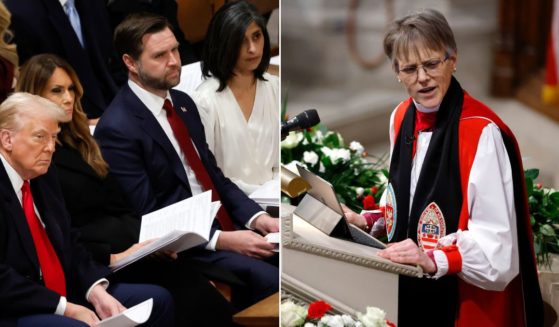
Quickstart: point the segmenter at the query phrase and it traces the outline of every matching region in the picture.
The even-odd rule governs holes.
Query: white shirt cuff
[[[206,250],[215,251],[218,238],[221,232],[221,230],[216,230],[210,241],[207,244],[205,248]],[[252,229],[250,226],[255,219],[262,214],[266,214],[266,212],[264,211],[260,211],[253,215],[249,220],[245,226],[248,229]]]
[[[63,316],[67,305],[67,299],[63,296],[61,296],[55,312],[54,314],[57,315]]]
[[[213,235],[211,239],[207,244],[205,248],[206,250],[215,251],[216,249],[216,247],[217,241],[221,232],[221,230],[216,230]]]
[[[259,211],[251,217],[245,226],[248,229],[253,230],[253,228],[251,226],[253,221],[259,216],[267,213],[264,211]]]
[[[107,289],[109,285],[109,281],[107,279],[103,278],[94,283],[88,290],[86,293],[86,301],[90,302],[89,301],[89,299],[90,293],[95,286],[99,284],[105,289]]]
[[[446,256],[443,250],[436,250],[432,252],[437,266],[437,271],[432,277],[432,278],[437,279],[447,274],[449,266],[447,257]]]

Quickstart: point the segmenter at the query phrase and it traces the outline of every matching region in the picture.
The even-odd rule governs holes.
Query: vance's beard
[[[155,77],[150,75],[142,69],[138,69],[138,77],[142,84],[153,89],[162,90],[166,91],[178,85],[180,81],[181,70],[179,67],[178,72],[178,76],[175,81],[174,79],[168,78],[167,74],[162,78]]]

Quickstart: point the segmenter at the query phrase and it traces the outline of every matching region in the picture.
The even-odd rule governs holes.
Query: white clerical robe
[[[515,207],[513,191],[512,168],[503,141],[500,131],[496,124],[490,122],[483,130],[480,137],[469,177],[467,191],[469,213],[468,230],[463,231],[459,230],[455,233],[448,235],[438,242],[451,242],[455,240],[462,258],[462,270],[458,273],[458,277],[471,284],[486,290],[502,291],[519,272],[519,262]],[[416,153],[413,159],[410,188],[410,204],[412,202],[422,165],[432,136],[432,132],[420,132],[416,141]],[[447,273],[449,265],[448,260],[443,251],[435,250],[434,255],[438,270],[434,278],[441,277]],[[390,129],[391,151],[395,141],[394,118],[393,112],[390,122]]]

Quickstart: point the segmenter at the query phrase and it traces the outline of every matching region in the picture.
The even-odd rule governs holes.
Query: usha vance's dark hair
[[[258,12],[254,6],[243,1],[229,3],[221,7],[215,14],[210,23],[203,50],[201,67],[202,73],[205,77],[213,76],[219,80],[220,85],[217,91],[221,91],[226,87],[227,83],[233,76],[233,71],[238,59],[246,30],[251,23],[255,22],[260,28],[264,37],[264,46],[262,58],[260,63],[254,71],[254,76],[259,79],[265,80],[263,76],[268,68],[270,59],[270,41],[266,26],[266,22],[262,15]]]

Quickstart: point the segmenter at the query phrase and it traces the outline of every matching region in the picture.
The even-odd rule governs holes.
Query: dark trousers
[[[174,306],[172,298],[168,291],[161,287],[147,284],[114,284],[109,287],[108,292],[112,295],[127,308],[131,307],[148,299],[153,298],[153,306],[151,316],[144,326],[174,326]],[[41,326],[61,326],[65,327],[82,326],[88,326],[80,321],[62,316],[51,314],[40,314],[21,317],[11,323],[7,322],[7,325],[28,326],[32,327]],[[0,325],[4,325],[4,322],[0,321]]]
[[[198,249],[194,252],[189,252],[189,257],[202,262],[209,263],[234,275],[243,283],[243,286],[232,285],[232,299],[233,303],[238,310],[243,309],[279,291],[279,276],[278,267],[265,261],[228,251],[211,251]]]
[[[176,309],[176,326],[206,326],[211,327],[218,326],[232,326],[233,305],[222,296],[196,268],[196,262],[181,259],[174,261],[167,261],[163,259],[147,258],[127,267],[111,276],[110,279],[119,282],[148,283],[159,285],[169,290],[173,297]],[[211,314],[200,314],[204,312],[211,312]]]

